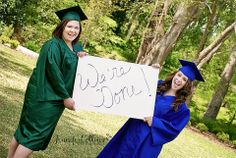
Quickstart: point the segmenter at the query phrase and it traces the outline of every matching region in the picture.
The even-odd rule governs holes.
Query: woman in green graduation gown
[[[88,19],[79,6],[76,6],[55,12],[61,21],[53,32],[53,38],[49,40],[42,46],[36,66],[31,76],[26,90],[24,103],[19,123],[9,148],[8,154],[8,158],[24,158],[29,156],[34,151],[43,150],[47,148],[58,121],[66,107],[71,110],[75,110],[75,101],[71,98],[73,89],[76,70],[79,55],[81,57],[86,55],[81,45],[77,43],[80,37],[81,29],[80,21]]]

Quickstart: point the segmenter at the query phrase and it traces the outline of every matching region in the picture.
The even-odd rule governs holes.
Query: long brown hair
[[[187,81],[183,88],[177,91],[176,93],[176,97],[174,103],[173,102],[172,106],[175,111],[178,111],[178,107],[183,103],[185,102],[188,96],[192,93],[192,89],[193,85],[192,81],[188,80]],[[175,75],[178,71],[176,71],[174,72],[167,76],[167,77],[163,82],[162,84],[158,86],[157,91],[158,93],[163,94],[168,90],[171,88],[172,80]]]
[[[66,20],[62,20],[57,26],[52,33],[52,35],[53,37],[62,39],[62,35],[65,28],[68,22],[72,20],[70,20],[64,19]],[[81,23],[80,25],[80,31],[78,35],[72,42],[73,45],[78,42],[79,39],[82,31]]]

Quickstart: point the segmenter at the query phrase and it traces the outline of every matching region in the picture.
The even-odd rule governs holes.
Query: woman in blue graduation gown
[[[18,127],[11,142],[8,154],[8,158],[21,158],[28,157],[33,151],[44,150],[48,145],[52,136],[58,121],[64,111],[65,107],[73,111],[75,105],[72,95],[78,59],[78,56],[83,56],[86,54],[81,45],[77,43],[81,32],[81,28],[80,21],[87,19],[79,6],[76,6],[55,12],[61,21],[53,32],[53,37],[42,46],[36,66],[29,80],[25,95],[25,98],[20,120]]]
[[[98,156],[98,158],[157,158],[161,151],[163,145],[171,141],[176,138],[189,121],[190,116],[190,112],[186,104],[185,105],[186,98],[190,95],[192,87],[192,82],[196,79],[200,81],[205,81],[194,63],[182,60],[180,60],[182,67],[177,71],[171,74],[163,81],[159,81],[158,84],[154,113],[154,117],[147,117],[142,120],[130,118],[116,134],[104,148]]]

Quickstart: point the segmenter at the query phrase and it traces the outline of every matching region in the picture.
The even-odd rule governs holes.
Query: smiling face
[[[183,88],[186,83],[187,83],[188,79],[188,77],[184,75],[181,71],[178,71],[175,75],[172,80],[171,89],[175,91],[175,92]]]
[[[80,25],[79,21],[72,20],[68,22],[65,27],[63,31],[62,36],[63,40],[67,43],[72,43],[76,38],[79,34],[80,30]]]

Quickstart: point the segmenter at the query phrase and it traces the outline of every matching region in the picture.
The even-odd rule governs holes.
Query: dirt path
[[[35,58],[37,58],[39,54],[35,52],[20,45],[15,49],[18,51],[28,56]]]

